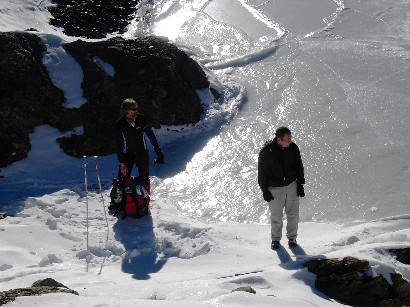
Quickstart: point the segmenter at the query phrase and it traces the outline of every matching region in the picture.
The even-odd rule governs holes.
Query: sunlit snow
[[[149,11],[147,18],[134,20],[124,38],[152,34],[168,38],[201,64],[211,80],[212,86],[223,90],[223,98],[214,101],[208,90],[198,90],[198,94],[205,106],[205,113],[196,126],[163,127],[156,132],[165,155],[166,165],[152,165],[152,215],[140,220],[119,220],[111,215],[105,218],[92,157],[87,158],[89,193],[84,193],[84,160],[65,156],[54,139],[63,135],[55,129],[45,126],[38,127],[31,136],[32,149],[26,159],[0,170],[0,210],[17,215],[0,221],[0,285],[1,291],[29,285],[37,279],[51,277],[80,292],[80,297],[60,294],[18,299],[9,306],[54,305],[96,306],[103,304],[111,306],[272,306],[331,306],[340,305],[314,289],[314,276],[300,265],[306,258],[354,256],[371,261],[370,274],[382,274],[389,280],[389,273],[397,271],[410,281],[410,273],[406,265],[401,264],[386,250],[409,245],[410,126],[409,1],[386,1],[262,0],[166,1],[142,1],[137,17]],[[306,174],[306,197],[301,200],[301,219],[297,250],[283,249],[273,253],[269,247],[268,210],[256,182],[258,151],[280,125],[289,125],[301,150]],[[46,23],[50,16],[45,7],[51,1],[29,0],[7,0],[0,3],[0,30],[5,31],[20,31],[34,28],[49,46],[44,58],[55,84],[76,101],[81,101],[81,72],[75,69],[69,79],[65,74],[74,64],[60,46],[61,42],[74,40]],[[111,182],[117,171],[116,156],[98,157],[106,206]],[[250,285],[257,290],[257,295],[230,291],[242,285]],[[109,63],[102,63],[95,59],[108,75],[116,73]],[[86,198],[89,204],[88,237],[86,229]],[[80,127],[68,133],[83,133]]]

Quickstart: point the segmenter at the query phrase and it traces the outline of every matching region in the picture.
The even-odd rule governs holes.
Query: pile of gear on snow
[[[108,209],[114,211],[114,215],[118,215],[122,212],[122,219],[129,217],[139,218],[149,214],[150,192],[150,188],[149,184],[144,186],[139,177],[125,176],[127,177],[121,176],[121,177],[113,179],[112,188],[110,194],[111,203]]]

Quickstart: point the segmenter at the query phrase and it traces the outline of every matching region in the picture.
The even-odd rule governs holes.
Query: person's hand
[[[162,152],[161,152],[157,154],[157,158],[155,160],[154,158],[154,163],[159,164],[163,164],[165,163],[164,158],[164,156]]]
[[[124,176],[127,174],[128,170],[126,165],[124,164],[120,164],[120,171],[123,175]]]
[[[270,201],[274,200],[274,198],[272,194],[267,190],[265,191],[263,191],[263,198],[266,202],[270,202]]]
[[[297,196],[302,197],[306,196],[305,195],[304,188],[302,184],[298,184],[297,187]]]

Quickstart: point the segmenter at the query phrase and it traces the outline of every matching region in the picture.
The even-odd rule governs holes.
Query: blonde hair
[[[121,114],[124,115],[130,109],[134,107],[138,108],[138,104],[135,100],[131,98],[126,98],[121,104]]]

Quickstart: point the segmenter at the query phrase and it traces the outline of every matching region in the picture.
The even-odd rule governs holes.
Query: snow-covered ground
[[[339,305],[314,289],[314,276],[300,264],[310,257],[341,257],[350,255],[370,261],[372,274],[383,274],[389,281],[389,273],[397,271],[410,281],[409,267],[400,263],[386,250],[409,245],[410,126],[409,122],[410,36],[409,2],[405,0],[393,1],[257,0],[179,1],[163,0],[154,4],[147,0],[141,10],[153,12],[146,24],[133,23],[124,37],[151,34],[167,37],[203,65],[216,85],[224,89],[224,99],[216,103],[209,102],[206,92],[198,93],[208,106],[202,122],[193,127],[173,127],[157,131],[166,159],[166,165],[152,165],[152,215],[138,220],[120,220],[105,213],[111,179],[115,176],[117,164],[115,156],[99,157],[98,162],[104,188],[104,202],[101,201],[92,157],[87,157],[88,195],[84,193],[84,161],[64,155],[54,140],[62,134],[49,126],[38,127],[31,137],[33,147],[27,159],[0,170],[0,210],[16,215],[0,221],[0,291],[31,285],[36,280],[49,276],[79,292],[80,296],[57,294],[18,299],[9,306],[45,305],[60,306],[189,306],[196,305],[249,306],[328,306]],[[306,197],[301,200],[300,247],[291,251],[285,246],[277,252],[270,251],[268,212],[256,182],[257,155],[264,142],[271,138],[278,125],[288,125],[294,133],[294,140],[300,147],[306,170]],[[81,70],[60,47],[61,42],[74,40],[46,23],[50,16],[45,8],[49,0],[3,0],[0,4],[0,31],[12,31],[36,28],[50,50],[44,60],[56,85],[65,90],[68,108],[82,103]],[[256,295],[230,291],[244,284],[256,289]]]

